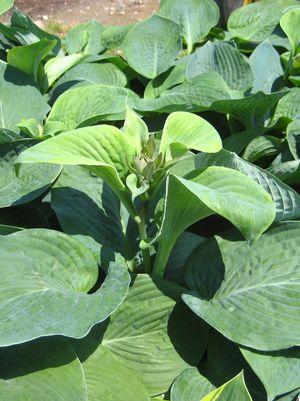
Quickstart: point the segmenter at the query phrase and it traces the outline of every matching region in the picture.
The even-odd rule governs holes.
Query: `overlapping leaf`
[[[299,228],[299,222],[293,222],[279,225],[263,235],[260,240],[250,247],[245,242],[227,239],[217,238],[207,245],[211,248],[204,248],[195,252],[190,262],[190,268],[194,272],[196,293],[183,295],[183,299],[191,309],[228,338],[238,343],[259,350],[277,350],[291,347],[300,343],[299,330],[299,321],[300,294],[298,290],[300,279],[298,266]],[[210,275],[206,276],[208,256],[213,252],[214,265],[210,267]],[[208,251],[206,258],[202,258],[201,253]]]
[[[0,308],[1,324],[0,345],[5,346],[22,343],[40,337],[55,335],[62,335],[78,338],[85,336],[93,326],[107,318],[123,301],[128,289],[129,281],[129,276],[124,266],[116,264],[111,265],[104,283],[99,290],[92,294],[86,294],[93,288],[98,276],[98,269],[96,260],[86,247],[76,240],[66,235],[55,231],[43,229],[31,229],[0,237],[1,273],[0,297],[1,301]],[[12,274],[12,266],[14,266],[14,274]]]

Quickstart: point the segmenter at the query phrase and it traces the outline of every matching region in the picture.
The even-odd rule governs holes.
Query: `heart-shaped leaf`
[[[259,350],[275,350],[287,348],[300,344],[299,328],[300,294],[298,290],[300,281],[298,249],[300,226],[298,221],[279,225],[263,235],[260,240],[250,247],[243,241],[237,241],[236,236],[231,240],[217,237],[200,250],[195,251],[188,267],[193,272],[195,279],[194,294],[184,294],[183,299],[190,308],[229,339],[243,345]],[[208,262],[213,259],[213,263]]]
[[[237,90],[247,90],[252,86],[254,77],[249,64],[241,53],[234,47],[228,43],[220,41],[214,42],[207,42],[204,46],[199,48],[191,57],[187,65],[186,76],[188,80],[206,72],[216,71],[225,81],[230,89]]]
[[[66,47],[69,54],[79,53],[83,52],[90,55],[96,55],[103,51],[105,47],[101,43],[100,38],[102,31],[103,33],[104,27],[100,23],[95,20],[92,20],[81,24],[78,24],[70,30],[66,36]]]
[[[198,220],[211,215],[217,213],[232,222],[243,234],[250,243],[256,241],[272,222],[275,216],[275,207],[270,196],[254,181],[242,173],[223,167],[209,167],[203,171],[196,170],[190,174],[188,179],[170,175],[167,188],[164,214],[159,241],[159,248],[154,269],[156,274],[163,275],[166,264],[172,248],[180,234],[187,228]]]
[[[80,127],[92,125],[101,120],[112,120],[124,119],[126,107],[132,103],[130,99],[132,92],[124,88],[105,85],[87,85],[89,86],[78,87],[67,91],[60,96],[54,104],[47,119],[45,127],[45,134],[53,135],[63,131],[68,131]]]
[[[130,197],[130,195],[121,179],[125,177],[129,170],[129,163],[132,161],[135,154],[135,149],[123,132],[112,126],[104,125],[79,129],[75,131],[66,132],[38,144],[22,153],[17,160],[18,163],[41,163],[41,162],[53,164],[76,165],[88,166],[91,171],[108,183],[113,190],[120,198],[133,215],[136,213]]]
[[[272,35],[284,12],[289,6],[294,6],[299,4],[297,0],[261,0],[244,7],[239,8],[230,15],[228,22],[228,29],[233,36],[249,41],[258,42],[265,40]]]
[[[249,63],[251,67],[254,74],[255,78],[254,84],[252,89],[252,93],[255,93],[261,91],[265,93],[270,93],[275,91],[279,89],[280,79],[283,75],[283,69],[281,64],[280,57],[278,53],[269,41],[265,41],[255,48],[255,49],[249,58]]]
[[[194,44],[203,41],[213,26],[214,27],[218,23],[220,15],[219,10],[214,1],[210,0],[185,0],[184,2],[180,0],[165,0],[161,5],[159,14],[176,22],[181,28],[183,36],[187,44],[189,54],[193,49]]]
[[[275,220],[277,221],[295,219],[300,218],[300,195],[286,184],[267,171],[242,159],[234,153],[224,150],[211,155],[207,154],[199,154],[197,155],[195,164],[198,169],[210,166],[222,166],[237,170],[245,174],[254,180],[266,190],[271,196],[276,208],[276,215]]]
[[[96,260],[87,248],[79,242],[71,237],[55,231],[43,229],[31,229],[0,237],[1,273],[0,293],[1,297],[0,311],[1,321],[0,346],[6,346],[25,342],[42,336],[61,335],[78,338],[84,337],[95,324],[104,320],[122,303],[127,292],[130,278],[124,266],[116,264],[111,265],[104,283],[99,290],[92,294],[86,294],[93,288],[98,276],[98,269]],[[10,268],[14,265],[14,275]]]
[[[178,54],[182,48],[180,33],[180,28],[175,22],[155,14],[148,19],[135,25],[126,35],[123,45],[127,62],[132,68],[144,76],[151,79],[163,72],[173,65]]]
[[[160,146],[160,152],[166,154],[167,160],[172,158],[172,153],[171,148],[172,144],[180,145],[182,147],[186,150],[193,149],[204,152],[213,153],[218,152],[222,147],[222,142],[218,133],[212,125],[202,118],[191,113],[183,112],[174,112],[168,117],[164,126]]]
[[[184,370],[190,365],[194,366],[198,364],[205,349],[209,328],[200,320],[194,319],[179,299],[183,289],[175,284],[162,280],[154,280],[146,275],[138,275],[134,280],[124,304],[111,316],[107,328],[100,325],[85,339],[75,342],[74,346],[80,359],[87,359],[85,349],[96,350],[95,357],[102,351],[97,347],[103,347],[110,355],[121,363],[127,371],[131,380],[132,375],[145,386],[150,395],[160,394],[167,391],[172,381]],[[99,354],[99,380],[101,380],[101,367]],[[105,354],[107,358],[109,363],[109,355]]]

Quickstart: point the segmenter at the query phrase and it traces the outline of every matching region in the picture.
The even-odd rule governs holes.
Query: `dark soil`
[[[123,25],[145,19],[158,9],[159,0],[15,0],[15,5],[23,12],[27,14],[40,25],[46,26],[55,23],[59,24],[65,27],[69,27],[75,24],[92,19],[96,19],[100,22],[106,25],[113,24]],[[6,15],[4,20],[8,20],[8,15]]]

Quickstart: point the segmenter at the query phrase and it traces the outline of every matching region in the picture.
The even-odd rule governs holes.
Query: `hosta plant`
[[[10,24],[0,24],[0,401],[296,401],[300,393],[300,222],[300,177],[299,0],[261,0],[232,11],[226,27],[214,0],[162,1],[158,12],[140,23],[124,26],[104,26],[96,21],[88,21],[72,28],[64,39],[47,33],[19,10],[13,9]],[[12,7],[12,1],[0,1],[0,14]]]

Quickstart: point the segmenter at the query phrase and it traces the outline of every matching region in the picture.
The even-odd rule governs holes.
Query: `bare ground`
[[[56,23],[65,27],[69,27],[77,23],[83,22],[92,19],[96,19],[103,24],[107,25],[114,24],[123,25],[145,19],[158,9],[159,0],[15,0],[15,5],[23,12],[27,14],[40,25],[46,26],[52,23]],[[7,21],[8,15],[3,18]]]

